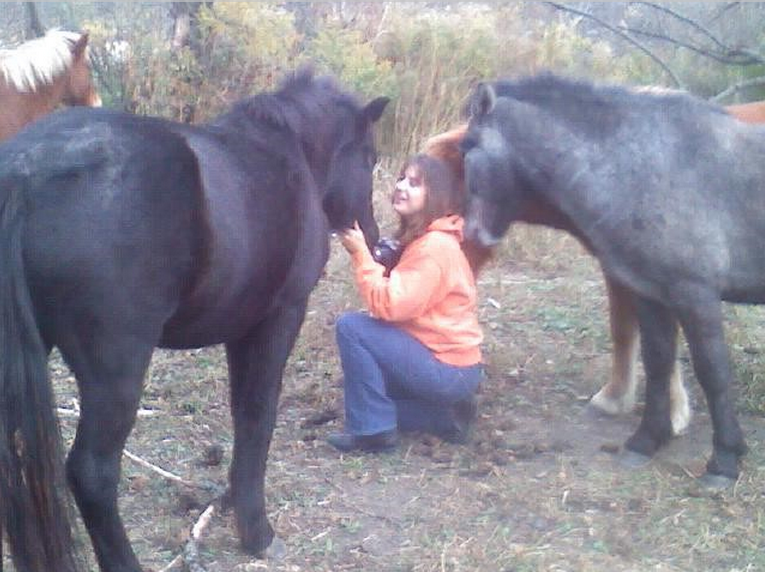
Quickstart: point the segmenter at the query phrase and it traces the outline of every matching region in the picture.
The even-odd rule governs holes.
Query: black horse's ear
[[[471,99],[470,108],[470,113],[471,117],[479,117],[490,113],[494,108],[497,98],[496,93],[492,84],[483,82],[478,84]]]
[[[369,123],[376,123],[380,118],[390,100],[388,97],[378,97],[364,107],[363,114]]]

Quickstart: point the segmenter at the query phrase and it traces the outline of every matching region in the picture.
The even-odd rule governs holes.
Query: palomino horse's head
[[[2,101],[0,108],[0,140],[8,138],[16,133],[29,123],[53,111],[59,104],[93,106],[101,106],[101,100],[93,84],[91,77],[87,35],[51,29],[44,37],[31,40],[14,49],[0,51],[0,97]]]
[[[62,102],[68,105],[75,105],[101,107],[101,99],[93,83],[88,48],[88,34],[84,33],[71,45],[72,60],[66,80]]]

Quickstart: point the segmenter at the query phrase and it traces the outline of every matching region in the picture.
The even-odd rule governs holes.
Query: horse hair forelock
[[[21,92],[34,92],[42,86],[49,85],[72,66],[73,61],[72,46],[82,37],[79,33],[57,30],[49,30],[44,37],[33,39],[12,50],[0,50],[0,70],[6,83]]]

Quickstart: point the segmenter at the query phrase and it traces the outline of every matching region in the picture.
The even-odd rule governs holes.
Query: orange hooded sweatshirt
[[[477,291],[474,277],[467,260],[460,246],[464,221],[460,216],[448,216],[432,221],[425,234],[408,245],[403,252],[400,260],[388,277],[384,276],[384,266],[375,262],[367,248],[354,253],[353,260],[356,282],[365,303],[373,316],[394,323],[417,339],[432,351],[437,359],[450,365],[465,366],[475,365],[481,361],[480,344],[483,338],[476,314]]]

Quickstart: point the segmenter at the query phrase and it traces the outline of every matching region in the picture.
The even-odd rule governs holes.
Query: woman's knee
[[[337,339],[350,339],[357,338],[364,325],[371,318],[367,315],[359,312],[348,312],[341,315],[336,322],[336,335]]]

